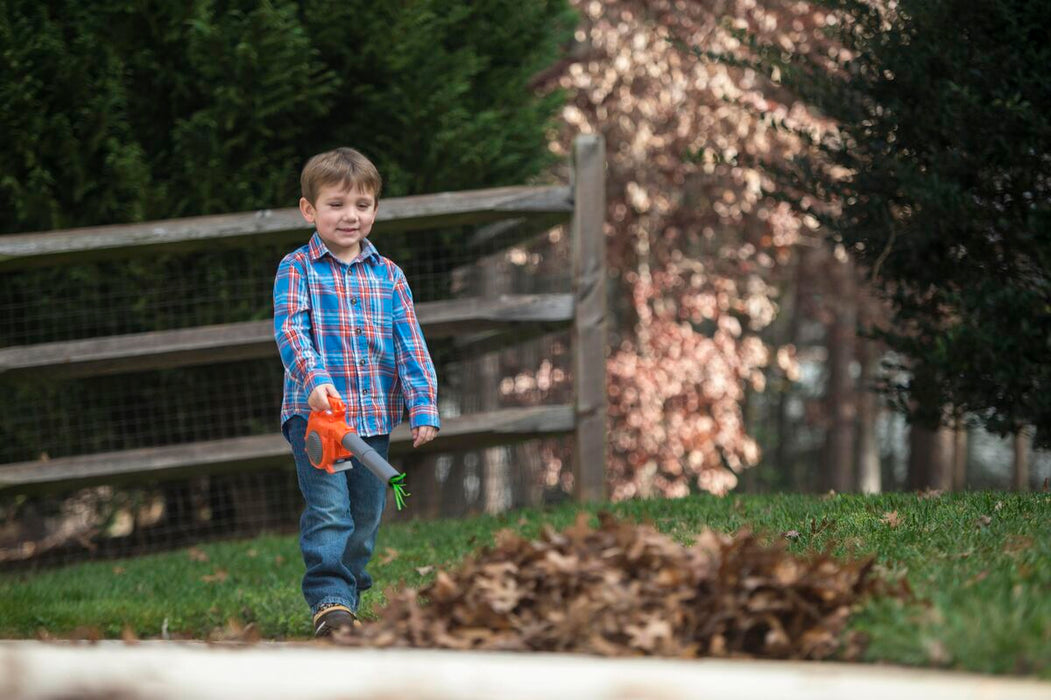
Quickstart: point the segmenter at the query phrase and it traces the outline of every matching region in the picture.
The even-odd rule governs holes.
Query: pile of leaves
[[[547,527],[534,542],[508,530],[497,534],[495,546],[483,549],[453,572],[438,571],[433,582],[419,590],[409,589],[392,595],[377,621],[335,641],[351,645],[568,652],[613,656],[656,655],[677,657],[744,656],[801,659],[856,656],[860,639],[843,639],[844,628],[852,607],[876,584],[870,573],[872,559],[842,562],[820,553],[801,558],[788,552],[783,543],[766,544],[750,531],[730,536],[706,530],[688,547],[650,528],[600,513],[598,528],[592,528],[588,514],[580,514],[575,524],[559,533]]]

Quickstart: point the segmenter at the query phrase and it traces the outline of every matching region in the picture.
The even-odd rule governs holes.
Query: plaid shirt
[[[387,434],[400,422],[407,405],[411,427],[426,425],[440,427],[436,401],[436,374],[414,310],[411,292],[402,269],[379,253],[370,241],[363,239],[359,256],[348,265],[333,256],[315,231],[308,244],[287,255],[279,265],[274,284],[274,334],[285,369],[284,396],[281,413],[282,425],[294,415],[309,417],[308,396],[319,384],[332,383],[347,406],[350,424],[363,436]]]

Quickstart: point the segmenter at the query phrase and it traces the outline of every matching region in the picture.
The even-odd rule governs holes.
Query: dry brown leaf
[[[776,657],[780,657],[789,654],[791,650],[791,640],[778,619],[774,616],[767,616],[766,623],[770,626],[764,637],[764,649],[767,655]]]
[[[420,576],[425,576],[429,574],[435,570],[435,565],[426,565],[424,566],[416,567],[415,570]]]
[[[1032,537],[1021,535],[1011,535],[1004,544],[1003,551],[1013,554],[1029,550],[1034,546],[1035,542]]]
[[[122,566],[114,566],[111,572],[115,575],[122,575],[126,573],[126,569]]]
[[[193,561],[198,562],[209,562],[208,554],[198,547],[192,547],[187,550],[188,557]]]
[[[789,530],[782,533],[782,537],[791,540],[797,540],[800,536],[799,531],[792,529],[794,530]]]
[[[224,627],[220,628],[214,628],[208,637],[207,642],[239,642],[251,644],[258,643],[261,639],[261,634],[257,625],[253,622],[246,625],[242,624],[241,620],[231,616]]]
[[[459,586],[447,572],[439,569],[435,580],[431,587],[433,597],[436,601],[453,600],[457,598],[460,594],[460,590]]]
[[[887,512],[881,517],[881,522],[883,522],[893,529],[898,527],[903,523],[904,519],[899,515],[896,510]]]
[[[592,653],[613,656],[648,654],[685,658],[703,655],[791,658],[828,658],[838,650],[850,609],[876,585],[870,574],[873,560],[839,561],[824,553],[802,557],[790,554],[783,543],[768,545],[744,529],[732,537],[705,530],[687,548],[646,525],[638,525],[601,513],[596,528],[586,512],[561,533],[547,526],[533,542],[507,530],[498,534],[494,546],[483,548],[453,571],[438,570],[433,581],[421,589],[390,593],[377,621],[339,644],[376,647],[395,646]]]
[[[398,558],[401,554],[396,550],[386,546],[382,555],[378,558],[378,562],[383,565],[389,564]]]
[[[976,526],[980,528],[989,526],[992,522],[992,518],[987,515],[980,515],[975,521]]]
[[[650,618],[644,626],[634,625],[625,626],[629,639],[629,646],[651,653],[656,653],[672,643],[673,631],[670,624],[665,620]]]
[[[933,664],[941,666],[948,664],[951,660],[951,655],[944,644],[941,640],[934,640],[928,639],[924,641],[924,647],[927,653],[929,661]]]
[[[241,636],[241,641],[247,643],[254,644],[260,642],[262,638],[261,632],[258,626],[253,621],[245,626]]]
[[[221,583],[226,581],[229,576],[228,572],[224,569],[219,568],[215,570],[212,574],[205,575],[201,577],[201,581],[208,583]]]
[[[68,640],[87,641],[93,644],[99,641],[103,636],[100,630],[94,626],[79,626],[69,633]]]

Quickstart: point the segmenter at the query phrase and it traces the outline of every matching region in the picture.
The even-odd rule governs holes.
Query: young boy
[[[310,465],[305,448],[306,421],[311,410],[329,410],[329,397],[341,398],[347,408],[349,425],[384,458],[388,452],[390,431],[399,423],[407,405],[415,448],[435,438],[440,425],[436,404],[436,374],[414,310],[411,292],[402,269],[378,253],[368,238],[376,216],[382,180],[373,163],[355,149],[340,148],[311,157],[302,171],[300,211],[316,230],[308,243],[285,257],[279,265],[274,286],[274,333],[285,369],[282,432],[292,447],[305,508],[300,520],[300,546],[306,569],[301,588],[313,616],[315,637],[329,636],[338,628],[355,626],[360,595],[373,584],[366,567],[373,552],[386,497],[386,485],[355,459],[351,470],[329,474]]]

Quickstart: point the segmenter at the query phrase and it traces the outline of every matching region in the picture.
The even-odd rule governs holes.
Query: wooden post
[[[605,364],[607,347],[606,328],[606,256],[603,226],[605,215],[605,146],[602,136],[584,135],[577,138],[574,144],[573,184],[574,204],[572,232],[575,314],[572,334],[576,426],[573,465],[574,495],[578,501],[600,501],[607,499],[606,472],[606,407]]]

